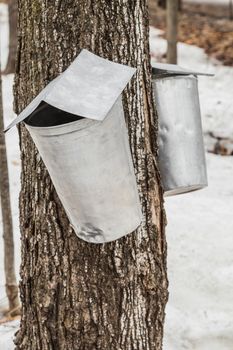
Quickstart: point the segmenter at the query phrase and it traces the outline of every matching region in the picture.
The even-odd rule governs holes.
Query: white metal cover
[[[49,104],[67,112],[95,120],[103,120],[135,72],[135,68],[113,62],[102,58],[92,53],[85,49],[83,49],[70,66],[61,74],[47,85],[5,130],[5,132],[29,116],[37,107],[42,100]]]
[[[161,74],[188,75],[192,74],[193,75],[198,75],[213,76],[214,74],[199,72],[200,71],[195,71],[184,68],[178,65],[173,64],[161,63],[155,62],[157,63],[152,63],[152,67],[153,73]]]

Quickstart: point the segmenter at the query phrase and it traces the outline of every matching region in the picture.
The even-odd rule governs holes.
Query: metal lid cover
[[[100,121],[104,119],[137,69],[104,59],[92,53],[84,48],[81,52],[66,70],[48,84],[31,102],[5,130],[5,132],[26,118],[36,109],[39,104],[43,101],[55,107],[70,113],[83,117]]]
[[[213,76],[214,74],[198,72],[196,71],[189,70],[185,68],[179,66],[179,65],[163,63],[159,63],[155,62],[157,63],[152,63],[152,70],[153,74],[161,76],[162,75],[189,75],[191,74],[196,75]]]

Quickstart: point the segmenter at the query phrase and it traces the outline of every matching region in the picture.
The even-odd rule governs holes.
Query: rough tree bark
[[[16,53],[17,47],[17,0],[9,0],[8,6],[9,20],[9,50],[7,64],[5,69],[3,73],[6,74],[10,74],[15,72]]]
[[[1,72],[0,73],[0,202],[2,218],[3,230],[4,254],[4,264],[5,278],[6,282],[5,287],[9,305],[9,311],[15,314],[19,312],[19,306],[18,287],[16,279],[15,271],[14,258],[14,249],[13,228],[11,208],[8,167],[6,147],[5,136],[3,131],[4,129],[3,106],[2,89],[2,81]],[[0,70],[1,71],[1,65]]]
[[[176,64],[177,62],[177,41],[178,21],[178,0],[167,0],[167,22],[166,20],[167,26],[167,62],[172,64]]]
[[[156,162],[157,150],[157,118],[153,107],[148,36],[149,27],[146,0],[100,0],[93,2],[89,0],[78,1],[42,0],[20,0],[19,5],[19,35],[15,91],[15,109],[18,114],[46,84],[64,70],[84,47],[101,56],[117,62],[137,67],[138,71],[123,97],[125,113],[144,217],[141,227],[135,232],[114,242],[96,245],[87,243],[77,238],[71,228],[57,196],[48,174],[24,126],[19,127],[22,165],[22,186],[20,198],[20,219],[22,242],[21,282],[22,320],[16,339],[16,349],[25,350],[66,350],[157,350],[162,348],[163,328],[167,294],[165,220],[163,208],[163,196]]]

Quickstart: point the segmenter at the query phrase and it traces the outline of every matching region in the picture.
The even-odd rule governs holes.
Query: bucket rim
[[[164,75],[160,74],[162,75],[153,75],[153,80],[154,82],[160,80],[172,80],[176,79],[174,80],[181,79],[192,79],[196,81],[198,81],[198,77],[196,75],[192,74],[185,75],[179,74],[174,75],[173,73],[173,75],[169,74],[162,74]]]
[[[63,135],[72,133],[76,132],[80,132],[79,137],[85,136],[84,133],[90,131],[94,128],[99,128],[104,124],[108,122],[108,117],[111,116],[115,118],[120,117],[119,110],[121,114],[124,112],[123,107],[122,99],[121,94],[111,108],[107,116],[104,120],[97,120],[85,118],[80,119],[67,123],[51,126],[32,126],[24,121],[25,126],[29,132],[34,132],[42,136],[51,137],[58,135]],[[118,112],[115,116],[115,111],[116,107],[118,110]]]

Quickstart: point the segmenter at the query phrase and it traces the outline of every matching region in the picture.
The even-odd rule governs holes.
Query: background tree
[[[22,166],[22,187],[20,197],[20,221],[22,244],[21,280],[20,287],[22,306],[22,318],[20,328],[16,338],[16,350],[39,350],[64,349],[75,350],[121,350],[157,350],[162,348],[163,328],[167,294],[165,220],[163,208],[163,197],[156,160],[157,152],[157,118],[153,104],[149,47],[149,24],[146,0],[118,1],[101,0],[93,2],[88,0],[48,1],[20,0],[19,5],[19,32],[15,92],[15,109],[18,114],[46,84],[64,70],[84,47],[101,56],[117,62],[137,67],[137,73],[124,94],[123,100],[133,158],[144,217],[142,225],[137,231],[112,243],[93,245],[78,239],[70,226],[44,165],[36,150],[28,133],[23,125],[19,126]]]
[[[157,0],[158,4],[158,6],[159,6],[165,9],[166,7],[166,0]]]
[[[15,272],[14,259],[14,249],[13,228],[11,207],[10,198],[9,179],[6,146],[4,130],[3,106],[2,89],[1,64],[0,66],[0,202],[2,218],[3,229],[4,251],[4,266],[6,283],[5,286],[9,304],[9,311],[15,314],[19,313],[19,306],[18,289]]]
[[[176,64],[177,62],[177,41],[178,21],[178,0],[167,0],[167,7],[166,5],[167,11],[166,9],[167,15],[166,27],[167,35],[167,62],[172,64]]]
[[[159,6],[165,9],[167,5],[167,0],[157,0],[158,6]],[[180,11],[182,8],[182,0],[178,0],[178,7]]]
[[[4,74],[8,74],[16,72],[15,71],[16,52],[17,48],[17,0],[9,0],[8,4],[9,24],[9,50],[7,63],[6,67],[4,71]]]
[[[229,0],[229,16],[230,20],[233,20],[233,0]]]

